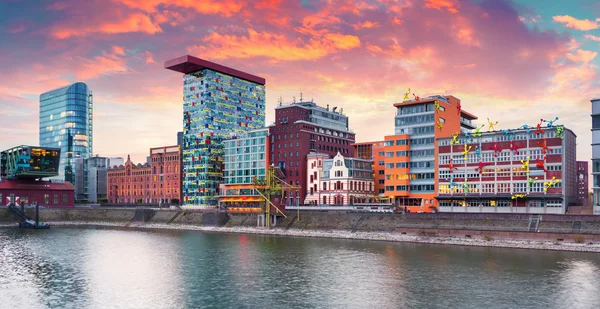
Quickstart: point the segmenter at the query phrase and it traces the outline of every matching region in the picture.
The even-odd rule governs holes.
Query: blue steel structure
[[[39,142],[41,147],[49,147],[60,148],[60,162],[59,177],[74,178],[68,168],[71,164],[73,159],[78,157],[87,158],[92,155],[93,147],[93,101],[92,92],[85,83],[78,82],[71,85],[50,91],[40,95],[40,129]]]

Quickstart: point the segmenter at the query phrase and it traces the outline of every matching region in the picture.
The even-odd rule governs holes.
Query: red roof
[[[208,69],[259,84],[264,85],[266,82],[264,78],[247,73],[212,62],[194,57],[189,55],[185,55],[171,60],[165,61],[164,65],[166,69],[175,71],[186,74],[199,71],[204,69]]]
[[[75,187],[69,182],[60,183],[56,182],[47,181],[25,180],[7,180],[5,179],[0,181],[0,189],[18,189],[25,190],[29,189],[34,190],[42,190],[40,189],[49,190],[70,190],[74,191]]]

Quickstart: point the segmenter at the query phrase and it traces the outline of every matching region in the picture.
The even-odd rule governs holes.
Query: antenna
[[[304,101],[303,100],[302,91],[300,94],[300,102]]]

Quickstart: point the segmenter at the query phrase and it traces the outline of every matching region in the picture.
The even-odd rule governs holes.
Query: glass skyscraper
[[[61,149],[60,158],[59,177],[73,182],[72,171],[68,168],[70,156],[70,164],[74,167],[74,158],[87,158],[91,156],[93,147],[93,137],[92,139],[93,127],[92,119],[93,113],[93,107],[92,92],[85,83],[78,82],[71,85],[47,92],[40,95],[40,129],[39,142],[41,147],[55,147]]]
[[[219,185],[223,182],[224,146],[223,141],[236,136],[241,136],[254,129],[265,127],[265,79],[188,55],[165,62],[165,68],[185,74],[183,78],[183,179],[182,187],[184,207],[195,207],[218,206]]]

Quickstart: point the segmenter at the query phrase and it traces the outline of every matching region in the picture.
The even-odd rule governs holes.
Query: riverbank
[[[304,230],[272,228],[272,229],[253,227],[232,227],[198,226],[179,224],[115,223],[103,222],[52,222],[52,226],[57,227],[112,227],[133,229],[172,230],[195,231],[222,233],[249,234],[296,237],[331,238],[342,239],[397,242],[442,245],[451,245],[504,248],[545,250],[600,253],[600,243],[577,243],[531,240],[520,240],[465,238],[441,236],[425,236],[404,234],[397,232],[352,232],[344,230],[330,230],[326,231],[312,230]]]
[[[390,214],[327,212],[314,212],[288,213],[287,217],[278,217],[271,229],[257,227],[258,217],[254,214],[230,214],[211,211],[134,208],[54,208],[40,210],[40,220],[54,226],[104,226],[158,229],[192,230],[226,233],[238,233],[304,237],[336,238],[450,245],[459,245],[549,250],[600,252],[600,216],[540,215],[535,222],[531,215],[519,214],[455,214],[449,213],[427,214]],[[0,208],[0,226],[17,226],[17,219],[5,208]],[[27,213],[33,218],[33,209],[26,209]]]

